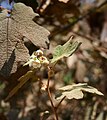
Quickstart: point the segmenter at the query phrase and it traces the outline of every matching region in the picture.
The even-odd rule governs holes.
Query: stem
[[[56,120],[58,120],[58,116],[56,110],[56,108],[54,106],[51,95],[49,87],[47,90],[49,98],[51,103],[52,109],[55,115]]]
[[[65,95],[61,100],[56,107],[56,112],[57,110],[61,104],[62,102],[66,97]]]
[[[58,120],[58,116],[56,111],[56,107],[54,106],[51,94],[49,86],[50,78],[50,70],[51,70],[49,66],[48,69],[48,76],[47,89],[48,96],[51,103],[51,106],[55,116],[55,120]]]

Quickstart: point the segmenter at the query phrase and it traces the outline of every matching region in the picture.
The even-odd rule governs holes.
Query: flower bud
[[[48,65],[49,63],[48,59],[44,56],[40,56],[42,57],[39,57],[40,62],[43,64]]]
[[[39,50],[37,50],[34,54],[37,56],[42,56],[43,55],[43,51]]]
[[[43,85],[42,83],[41,92],[42,92],[46,91],[47,87],[48,86],[44,83]]]

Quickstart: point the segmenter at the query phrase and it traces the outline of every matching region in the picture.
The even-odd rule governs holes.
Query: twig
[[[49,87],[49,85],[51,74],[50,75],[51,71],[51,69],[52,68],[48,67],[48,75],[47,88],[47,92],[49,97],[50,103],[51,101],[51,106],[55,116],[56,120],[58,120],[58,116],[57,111],[62,102],[66,97],[66,96],[62,98],[60,102],[59,102],[57,106],[54,106],[51,94]]]
[[[106,52],[107,54],[107,48],[106,48],[102,46],[100,46],[102,47],[98,46],[93,48],[96,50],[102,52]]]
[[[73,26],[81,20],[82,20],[88,16],[89,15],[95,12],[106,4],[107,4],[107,1],[104,1],[103,3],[96,7],[91,9],[84,15],[79,17],[73,22],[67,25],[60,29],[58,27],[58,30],[55,30],[56,32],[49,36],[51,37],[48,38],[52,39],[54,36],[67,30]]]
[[[49,97],[50,103],[51,101],[51,106],[55,116],[55,119],[58,120],[58,117],[55,106],[54,106],[51,94],[49,86],[50,78],[50,67],[48,67],[48,77],[47,88],[47,92]]]
[[[62,102],[66,97],[65,95],[61,100],[56,107],[56,112],[57,110],[61,104]]]

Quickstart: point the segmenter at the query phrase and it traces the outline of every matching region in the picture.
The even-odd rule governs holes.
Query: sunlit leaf
[[[78,87],[82,87],[87,86],[87,83],[80,83],[78,84],[68,85],[57,89],[63,91],[68,91],[74,89]]]
[[[68,85],[58,89],[61,93],[60,96],[56,97],[57,101],[58,99],[62,99],[65,95],[68,99],[74,99],[72,98],[76,99],[80,99],[84,97],[82,96],[84,96],[83,91],[85,92],[94,93],[100,95],[104,95],[102,93],[95,88],[91,86],[89,86],[85,83],[78,83],[80,84]]]
[[[70,0],[58,0],[58,1],[66,3]]]
[[[59,60],[64,57],[68,57],[74,53],[78,48],[80,46],[81,42],[77,42],[71,43],[71,41],[72,37],[70,40],[63,45],[58,45],[55,49],[53,55],[53,60],[52,58],[51,63],[53,63]]]

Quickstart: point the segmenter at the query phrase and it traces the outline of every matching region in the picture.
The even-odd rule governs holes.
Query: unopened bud
[[[42,92],[46,91],[47,87],[46,83],[45,85],[44,83],[41,88],[41,92]]]
[[[37,50],[34,54],[37,56],[42,56],[43,55],[43,51],[39,50]]]
[[[39,57],[40,62],[43,64],[48,65],[49,63],[48,59],[44,56],[40,56],[42,57]]]

